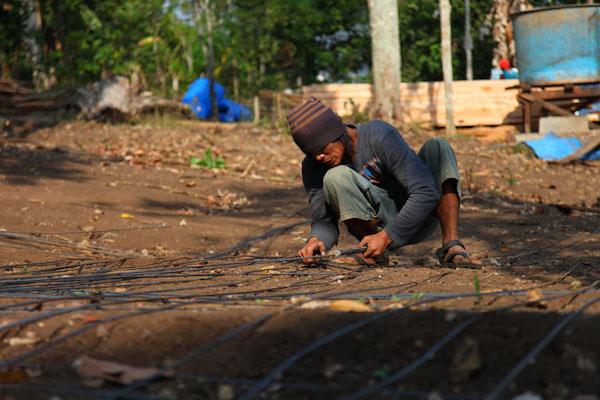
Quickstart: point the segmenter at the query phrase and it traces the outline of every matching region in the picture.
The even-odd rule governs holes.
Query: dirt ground
[[[287,134],[249,124],[218,124],[151,117],[136,124],[65,123],[20,137],[5,137],[0,146],[0,399],[86,399],[91,398],[230,399],[239,398],[306,399],[352,398],[497,399],[600,399],[600,296],[595,286],[600,278],[600,161],[558,166],[535,159],[524,146],[515,146],[504,128],[497,128],[494,141],[473,138],[474,130],[464,131],[449,139],[457,154],[462,176],[461,237],[469,250],[483,262],[480,269],[441,267],[433,255],[441,240],[439,231],[426,242],[397,251],[388,267],[358,267],[327,260],[308,268],[292,258],[308,236],[308,206],[300,178],[301,154]],[[225,169],[189,165],[190,157],[203,158],[207,149],[224,160]],[[416,149],[436,132],[406,128],[402,136]],[[350,248],[357,243],[344,231],[338,248]]]

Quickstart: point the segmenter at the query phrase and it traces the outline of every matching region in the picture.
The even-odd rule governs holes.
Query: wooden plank
[[[554,113],[558,115],[562,115],[569,116],[573,115],[572,113],[557,106],[553,104],[538,98],[530,94],[524,93],[520,93],[519,97],[533,104],[537,103],[547,110]]]
[[[521,109],[516,97],[518,89],[514,87],[518,84],[517,80],[492,81],[488,80],[476,81],[455,81],[453,87],[455,98],[455,112],[459,126],[496,125],[521,123],[522,118]],[[401,88],[401,100],[404,113],[405,122],[415,122],[427,124],[434,126],[443,126],[445,122],[444,92],[442,82],[418,82],[416,83],[402,83]],[[312,85],[303,88],[303,96],[317,96],[341,115],[349,115],[353,112],[351,100],[360,111],[368,106],[371,97],[371,86],[367,84],[329,84],[325,85]]]

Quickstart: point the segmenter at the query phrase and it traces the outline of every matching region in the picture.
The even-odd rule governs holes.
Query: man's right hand
[[[298,256],[303,258],[303,262],[308,265],[312,264],[317,261],[310,257],[318,254],[325,255],[326,251],[325,243],[316,237],[312,236],[307,242],[302,249],[298,252]]]

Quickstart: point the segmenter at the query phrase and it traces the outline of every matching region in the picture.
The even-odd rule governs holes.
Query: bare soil
[[[524,146],[515,146],[504,133],[495,141],[478,140],[473,129],[448,139],[457,152],[462,175],[461,237],[470,251],[482,261],[481,269],[441,267],[433,255],[441,240],[439,231],[429,241],[397,251],[390,267],[360,267],[336,263],[329,259],[311,268],[291,259],[308,236],[308,208],[300,177],[301,154],[287,134],[243,123],[230,125],[155,118],[124,126],[76,121],[38,130],[24,137],[5,137],[0,145],[0,399],[166,398],[171,399],[237,399],[268,376],[255,398],[310,399],[338,398],[385,380],[412,363],[442,340],[451,339],[417,368],[363,398],[480,398],[490,393],[541,340],[550,339],[492,398],[511,398],[524,393],[546,399],[599,399],[600,391],[600,297],[594,286],[600,278],[600,161],[557,166],[535,159]],[[125,394],[116,373],[103,380],[82,377],[72,364],[83,355],[130,366],[165,368],[166,375]],[[189,157],[203,158],[207,149],[225,161],[225,168],[190,167]],[[403,137],[416,149],[437,131],[403,130]],[[347,249],[357,243],[344,231],[339,246]],[[467,323],[452,339],[446,335]],[[279,365],[279,373],[268,375]]]

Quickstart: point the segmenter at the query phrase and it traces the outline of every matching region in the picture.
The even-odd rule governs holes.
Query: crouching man
[[[458,221],[460,198],[460,177],[454,151],[444,139],[432,138],[424,144],[417,155],[405,142],[393,126],[377,120],[359,126],[345,125],[335,113],[318,99],[311,97],[293,109],[287,117],[295,143],[306,155],[302,164],[303,183],[310,202],[311,218],[311,236],[298,254],[308,265],[314,261],[311,256],[324,253],[336,244],[339,236],[338,220],[341,220],[359,241],[359,247],[368,246],[366,251],[355,259],[364,264],[387,264],[388,250],[423,241],[433,233],[439,223],[442,231],[442,246],[435,252],[441,264],[472,264],[477,263],[467,252],[465,246],[458,238]]]

